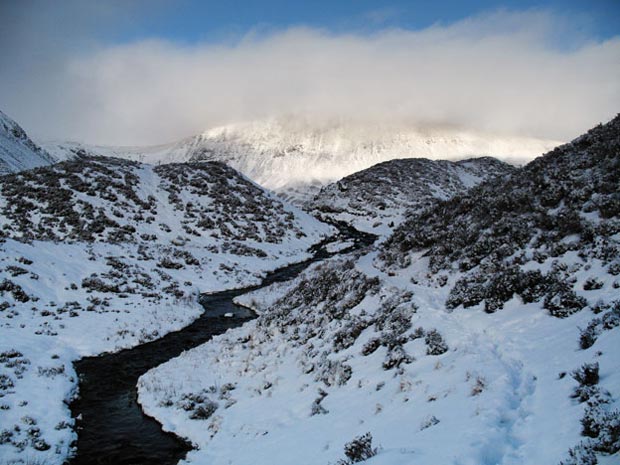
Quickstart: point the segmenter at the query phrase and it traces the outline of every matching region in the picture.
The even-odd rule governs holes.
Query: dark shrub
[[[604,284],[603,282],[594,277],[589,277],[585,282],[583,286],[583,289],[587,291],[593,290],[597,290],[602,288]]]
[[[580,331],[580,348],[585,350],[591,347],[595,343],[597,338],[599,334],[598,326],[601,320],[598,318],[593,319],[585,329]]]
[[[580,369],[573,371],[572,375],[575,380],[582,386],[593,386],[599,383],[599,366],[598,362],[589,364],[585,363]]]
[[[202,405],[198,405],[195,409],[190,416],[191,419],[198,420],[205,420],[211,417],[217,409],[218,405],[214,401],[206,400]]]
[[[558,281],[552,285],[544,299],[543,307],[548,310],[551,315],[560,318],[564,318],[584,308],[587,304],[587,300],[579,296],[572,290],[568,284],[562,281]]]
[[[448,347],[440,333],[436,329],[432,329],[427,332],[425,338],[425,342],[427,346],[427,355],[440,355],[448,351]]]
[[[578,398],[580,402],[585,402],[594,397],[595,398],[600,395],[600,391],[597,386],[599,379],[599,366],[597,362],[589,364],[585,363],[580,369],[573,371],[572,376],[579,384],[575,389],[573,397]]]
[[[377,453],[377,448],[372,448],[372,436],[370,432],[356,438],[344,446],[344,452],[347,459],[338,461],[338,465],[347,465],[364,461],[376,455]]]

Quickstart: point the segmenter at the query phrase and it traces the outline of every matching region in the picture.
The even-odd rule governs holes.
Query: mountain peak
[[[457,159],[485,156],[492,156],[515,162],[521,162],[533,159],[557,146],[560,142],[523,137],[498,135],[443,127],[418,127],[413,125],[378,123],[348,120],[318,121],[302,118],[292,117],[226,125],[208,130],[196,139],[191,159],[200,160],[223,159],[253,179],[271,189],[280,190],[293,186],[307,184],[310,180],[323,184],[332,182],[381,162],[394,159],[416,157],[434,159]]]

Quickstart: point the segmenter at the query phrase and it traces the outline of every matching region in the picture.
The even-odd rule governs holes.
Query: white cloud
[[[39,122],[35,128],[39,133],[100,143],[133,144],[165,142],[201,131],[216,124],[299,112],[320,119],[337,117],[430,124],[450,124],[482,130],[568,140],[599,121],[612,117],[620,108],[620,38],[602,41],[580,39],[569,46],[559,47],[557,37],[568,32],[567,21],[542,12],[510,13],[502,12],[417,31],[386,30],[369,35],[335,34],[313,29],[297,28],[259,36],[250,34],[235,44],[202,44],[186,46],[159,40],[150,40],[110,47],[67,59],[60,71],[56,67],[47,87],[36,79],[46,90],[38,93],[36,106],[29,102],[21,108],[25,119]],[[30,114],[42,107],[52,121],[46,124]],[[16,104],[14,96],[1,95],[0,99]],[[21,88],[28,89],[31,79],[24,76]]]

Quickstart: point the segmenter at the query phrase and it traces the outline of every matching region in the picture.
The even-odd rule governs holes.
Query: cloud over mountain
[[[614,115],[620,107],[620,37],[602,41],[583,36],[568,43],[556,39],[571,30],[571,20],[546,12],[498,12],[419,30],[387,29],[372,33],[338,33],[300,27],[261,33],[250,33],[233,42],[181,44],[155,38],[111,45],[89,47],[88,53],[69,53],[61,57],[61,64],[47,60],[33,73],[13,80],[6,70],[1,76],[14,85],[0,87],[0,100],[7,102],[7,111],[20,106],[15,113],[28,127],[46,136],[77,138],[97,143],[128,144],[160,143],[201,131],[212,125],[293,113],[323,121],[336,118],[405,122],[424,125],[447,125],[562,140]],[[47,124],[35,114],[43,107],[53,109],[54,117]]]

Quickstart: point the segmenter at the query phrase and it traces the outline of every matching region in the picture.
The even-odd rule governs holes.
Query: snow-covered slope
[[[190,439],[199,448],[188,455],[185,463],[228,464],[350,464],[362,458],[375,465],[423,463],[488,465],[547,464],[584,465],[617,463],[620,443],[620,255],[620,116],[508,176],[484,182],[467,193],[435,204],[405,221],[379,249],[317,265],[287,285],[280,284],[240,298],[240,302],[257,309],[261,316],[244,327],[231,331],[152,370],[139,380],[139,398],[146,412],[160,420],[165,428]],[[205,415],[191,415],[199,407]]]
[[[100,156],[120,158],[135,161],[156,165],[191,161],[192,155],[197,147],[197,137],[190,137],[174,143],[151,146],[112,146],[92,145],[78,142],[66,141],[39,141],[40,145],[46,149],[56,160],[62,161],[69,160],[83,156]]]
[[[194,160],[212,160],[225,162],[266,188],[282,192],[293,198],[303,200],[309,197],[305,187],[327,184],[381,162],[397,158],[416,157],[435,159],[457,159],[475,156],[491,156],[516,161],[530,160],[556,146],[559,142],[519,137],[511,137],[449,129],[420,129],[399,125],[335,122],[314,123],[299,117],[236,124],[212,129],[198,136],[167,145],[154,147],[98,147],[67,143],[46,143],[45,148],[60,159],[80,150],[96,154],[126,158],[154,164]]]
[[[348,176],[336,182],[323,187],[313,199],[305,204],[306,208],[319,216],[348,223],[361,230],[383,235],[389,234],[394,227],[402,222],[405,216],[426,207],[438,199],[445,200],[463,192],[489,178],[506,175],[515,171],[513,166],[490,157],[485,157],[454,162],[442,160],[437,161],[425,159],[401,159],[384,162]]]
[[[308,248],[334,232],[331,227],[284,203],[222,163],[177,164],[155,167],[125,160],[105,158],[84,158],[0,177],[0,462],[29,458],[33,463],[62,464],[75,437],[67,401],[77,382],[71,362],[80,357],[132,346],[155,338],[188,324],[203,311],[197,300],[199,293],[255,284],[268,271],[309,257]]]
[[[52,164],[55,160],[44,150],[35,144],[18,124],[6,115],[0,111],[0,175],[11,173],[33,168]]]

